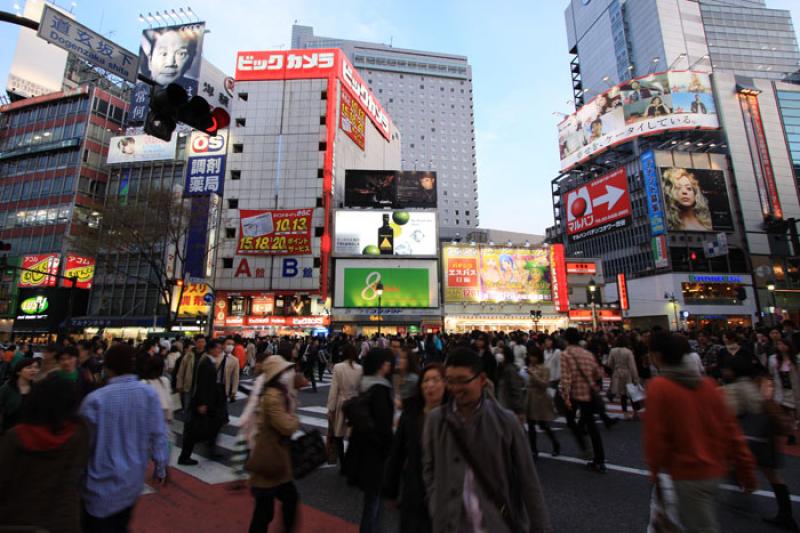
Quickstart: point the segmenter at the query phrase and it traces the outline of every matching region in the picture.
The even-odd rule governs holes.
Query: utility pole
[[[678,301],[674,294],[675,293],[666,293],[665,291],[664,298],[672,304],[674,314],[675,326],[675,331],[678,331],[680,329],[678,313]]]

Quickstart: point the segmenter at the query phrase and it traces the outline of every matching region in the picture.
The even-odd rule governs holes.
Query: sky
[[[571,87],[563,12],[568,0],[503,0],[497,3],[484,0],[297,0],[264,2],[260,0],[194,0],[189,4],[210,30],[204,43],[204,57],[232,76],[237,50],[289,48],[292,23],[313,26],[316,35],[389,43],[399,47],[466,55],[472,64],[480,215],[480,227],[541,234],[553,223],[550,181],[558,175],[559,165],[555,112],[570,113]],[[72,10],[79,21],[136,53],[140,34],[146,25],[138,21],[138,14],[181,7],[177,4],[145,0],[119,2],[115,0],[60,0],[55,3]],[[13,25],[0,24],[0,80],[5,84],[18,30]],[[800,28],[800,0],[766,0],[769,7],[791,10],[795,28]],[[13,11],[15,0],[0,0],[0,10]]]

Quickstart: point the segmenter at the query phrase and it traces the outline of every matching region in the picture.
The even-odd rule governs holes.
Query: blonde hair
[[[694,191],[695,197],[694,213],[699,222],[711,232],[713,229],[711,214],[707,200],[701,190],[698,181],[693,174],[686,169],[682,168],[671,168],[663,170],[662,177],[667,215],[668,228],[672,230],[680,230],[683,224],[681,217],[681,207],[675,199],[673,195],[673,190],[680,179],[684,177],[688,178]]]

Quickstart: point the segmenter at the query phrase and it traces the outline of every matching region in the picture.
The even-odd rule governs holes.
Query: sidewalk
[[[133,533],[149,533],[161,531],[203,533],[242,532],[247,531],[253,507],[253,501],[247,489],[233,490],[231,483],[208,485],[171,467],[169,471],[170,479],[166,486],[154,489],[151,493],[141,497],[135,509],[131,527]],[[299,532],[334,531],[348,533],[356,533],[359,526],[301,504],[299,511]],[[270,531],[280,531],[280,513],[278,505]]]

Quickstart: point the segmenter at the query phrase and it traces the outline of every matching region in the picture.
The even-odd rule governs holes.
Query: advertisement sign
[[[85,61],[131,83],[137,82],[137,57],[129,51],[88,28],[50,6],[45,4],[37,35],[44,40],[75,55]]]
[[[777,218],[783,218],[782,208],[778,192],[766,138],[757,95],[738,94],[740,104],[745,120],[745,129],[752,158],[758,163],[756,175],[756,180],[762,207],[762,211],[765,216],[771,215]]]
[[[627,182],[627,175],[624,168],[620,168],[565,193],[566,197],[567,235],[572,242],[603,233],[618,228],[624,227],[630,223],[632,211]]]
[[[623,310],[627,310],[630,308],[629,303],[628,291],[626,275],[623,273],[618,273],[617,278],[617,285],[620,308]]]
[[[663,235],[666,231],[666,222],[663,207],[661,186],[655,162],[655,153],[651,150],[642,154],[640,159],[641,163],[648,214],[650,220],[651,234],[654,237],[659,235]]]
[[[596,274],[597,270],[596,264],[592,262],[581,262],[567,261],[566,266],[566,270],[567,274],[587,275],[591,275]]]
[[[128,163],[175,159],[177,137],[177,133],[173,132],[170,143],[145,134],[113,137],[109,140],[107,164]]]
[[[429,211],[358,211],[340,210],[335,212],[334,225],[334,253],[340,255],[352,255],[375,256],[387,255],[420,256],[437,256],[436,213]]]
[[[57,283],[57,278],[53,276],[59,274],[60,256],[57,252],[48,254],[29,255],[23,256],[21,266],[25,270],[21,270],[18,286],[27,288],[32,287],[55,287]]]
[[[669,231],[701,231],[706,232],[732,230],[733,224],[724,173],[718,170],[695,169],[673,167],[669,168],[661,168],[662,185],[667,225]]]
[[[365,138],[366,114],[360,103],[353,98],[348,91],[342,91],[340,97],[340,118],[339,127],[361,150],[365,150]]]
[[[205,23],[190,23],[183,25],[144,29],[140,40],[139,59],[139,74],[151,79],[159,86],[164,87],[172,83],[176,83],[185,89],[190,98],[198,94],[203,41],[205,30]],[[131,121],[143,121],[149,105],[150,86],[142,82],[136,82],[129,113]]]
[[[718,129],[719,125],[709,77],[707,73],[684,71],[671,71],[647,75],[622,83],[597,96],[563,121],[558,125],[561,168],[566,170],[604,150],[637,137],[672,130]]]
[[[190,208],[188,226],[185,239],[185,250],[183,264],[183,271],[185,275],[202,279],[206,278],[206,267],[208,251],[209,225],[212,221],[210,214],[210,196],[192,198]]]
[[[96,263],[95,259],[67,253],[65,261],[64,271],[63,275],[68,278],[77,278],[76,287],[82,289],[91,289],[95,273]],[[69,280],[62,280],[62,286],[67,287],[71,287],[73,283]]]
[[[206,195],[211,193],[222,195],[224,188],[224,179],[228,130],[221,130],[217,136],[212,137],[202,132],[194,131],[187,147],[187,158],[184,196],[190,196]]]
[[[283,210],[239,210],[240,221],[239,240],[236,254],[257,255],[307,255],[312,253],[311,244],[311,235],[313,208],[307,209]]]
[[[380,307],[385,308],[427,308],[438,307],[438,290],[436,261],[392,260],[336,260],[334,304],[336,307],[353,308],[376,308]],[[378,282],[383,285],[383,294],[379,297],[377,291]]]
[[[507,302],[534,302],[549,301],[551,297],[550,271],[548,253],[545,249],[444,245],[442,252],[444,273],[443,277],[445,302],[450,303],[477,303],[486,301]]]
[[[89,290],[74,290],[59,288],[20,288],[18,301],[14,315],[15,319],[13,327],[14,332],[45,332],[52,333],[58,330],[63,325],[69,311],[69,303],[72,298],[72,316],[80,316],[85,314],[88,306]]]
[[[393,208],[437,208],[436,172],[424,171],[349,170],[348,170],[345,174],[345,207]]]
[[[213,296],[213,292],[207,284],[203,283],[187,283],[183,288],[183,294],[180,295],[180,287],[174,287],[173,301],[177,302],[180,296],[180,301],[178,305],[178,317],[184,318],[188,317],[207,316],[210,311],[210,303],[206,300],[208,295]]]
[[[549,247],[550,255],[550,259],[549,257],[552,301],[557,312],[566,312],[569,308],[567,279],[565,249],[562,243],[553,244]]]
[[[614,309],[598,309],[595,311],[598,322],[618,322],[622,321],[621,311]],[[592,322],[592,310],[588,309],[570,309],[568,315],[570,321],[581,322]]]
[[[659,235],[651,239],[651,246],[656,268],[664,268],[669,266],[669,260],[668,249],[665,235]]]

